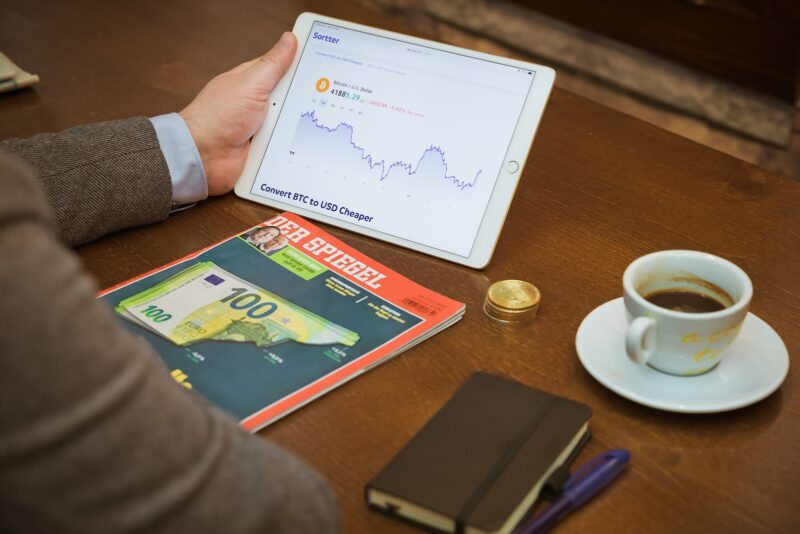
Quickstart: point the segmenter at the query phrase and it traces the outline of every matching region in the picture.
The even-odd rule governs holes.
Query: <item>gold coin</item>
[[[539,290],[533,285],[527,282],[519,280],[506,280],[493,283],[487,291],[484,307],[484,311],[492,318],[502,322],[520,322],[531,319],[536,315],[541,296]]]
[[[535,286],[527,282],[519,280],[505,280],[494,283],[488,290],[487,295],[494,305],[510,309],[515,310],[528,308],[538,303],[540,299],[540,292]]]

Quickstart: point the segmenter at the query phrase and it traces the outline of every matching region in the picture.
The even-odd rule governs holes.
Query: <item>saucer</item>
[[[594,378],[617,394],[644,405],[668,411],[694,413],[709,413],[733,410],[758,402],[776,390],[786,378],[789,365],[788,350],[778,334],[766,323],[752,313],[748,313],[738,336],[728,349],[717,367],[704,375],[681,377],[662,373],[646,365],[635,364],[628,359],[625,348],[625,338],[627,323],[623,298],[619,297],[596,308],[583,320],[576,335],[576,347],[581,363]]]

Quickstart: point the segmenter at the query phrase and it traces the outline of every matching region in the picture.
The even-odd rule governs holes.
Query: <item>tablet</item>
[[[272,93],[266,121],[253,139],[244,170],[234,190],[238,196],[475,268],[485,267],[492,255],[554,81],[554,71],[547,67],[472,51],[310,13],[300,14],[293,29],[300,46],[290,69]]]

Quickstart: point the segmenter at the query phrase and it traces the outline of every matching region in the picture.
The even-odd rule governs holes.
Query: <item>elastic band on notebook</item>
[[[582,450],[591,438],[592,434],[591,429],[587,428],[577,445],[573,449],[566,460],[559,466],[554,471],[544,484],[540,492],[539,499],[552,500],[559,496],[563,487],[570,475],[569,471],[571,466]]]
[[[473,492],[455,518],[456,524],[456,534],[463,534],[466,520],[485,496],[491,487],[497,480],[547,414],[550,408],[555,402],[555,398],[547,398],[543,408],[531,417],[514,440],[495,464],[484,479]]]

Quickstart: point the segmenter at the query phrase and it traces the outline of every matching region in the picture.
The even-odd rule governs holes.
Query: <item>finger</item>
[[[291,63],[296,51],[297,43],[295,36],[290,32],[285,32],[277,43],[265,54],[252,62],[252,64],[246,69],[248,73],[257,78],[263,89],[268,92],[271,92],[288,68]]]
[[[255,63],[260,58],[256,58],[245,62],[235,67],[229,71],[227,72],[234,74],[240,73],[241,72],[245,70]]]
[[[239,73],[247,69],[259,61],[263,60],[265,56],[260,56],[260,57],[244,62],[235,67],[227,72],[235,74]],[[284,35],[290,33],[286,31]],[[268,54],[273,51],[271,51],[266,54]]]

